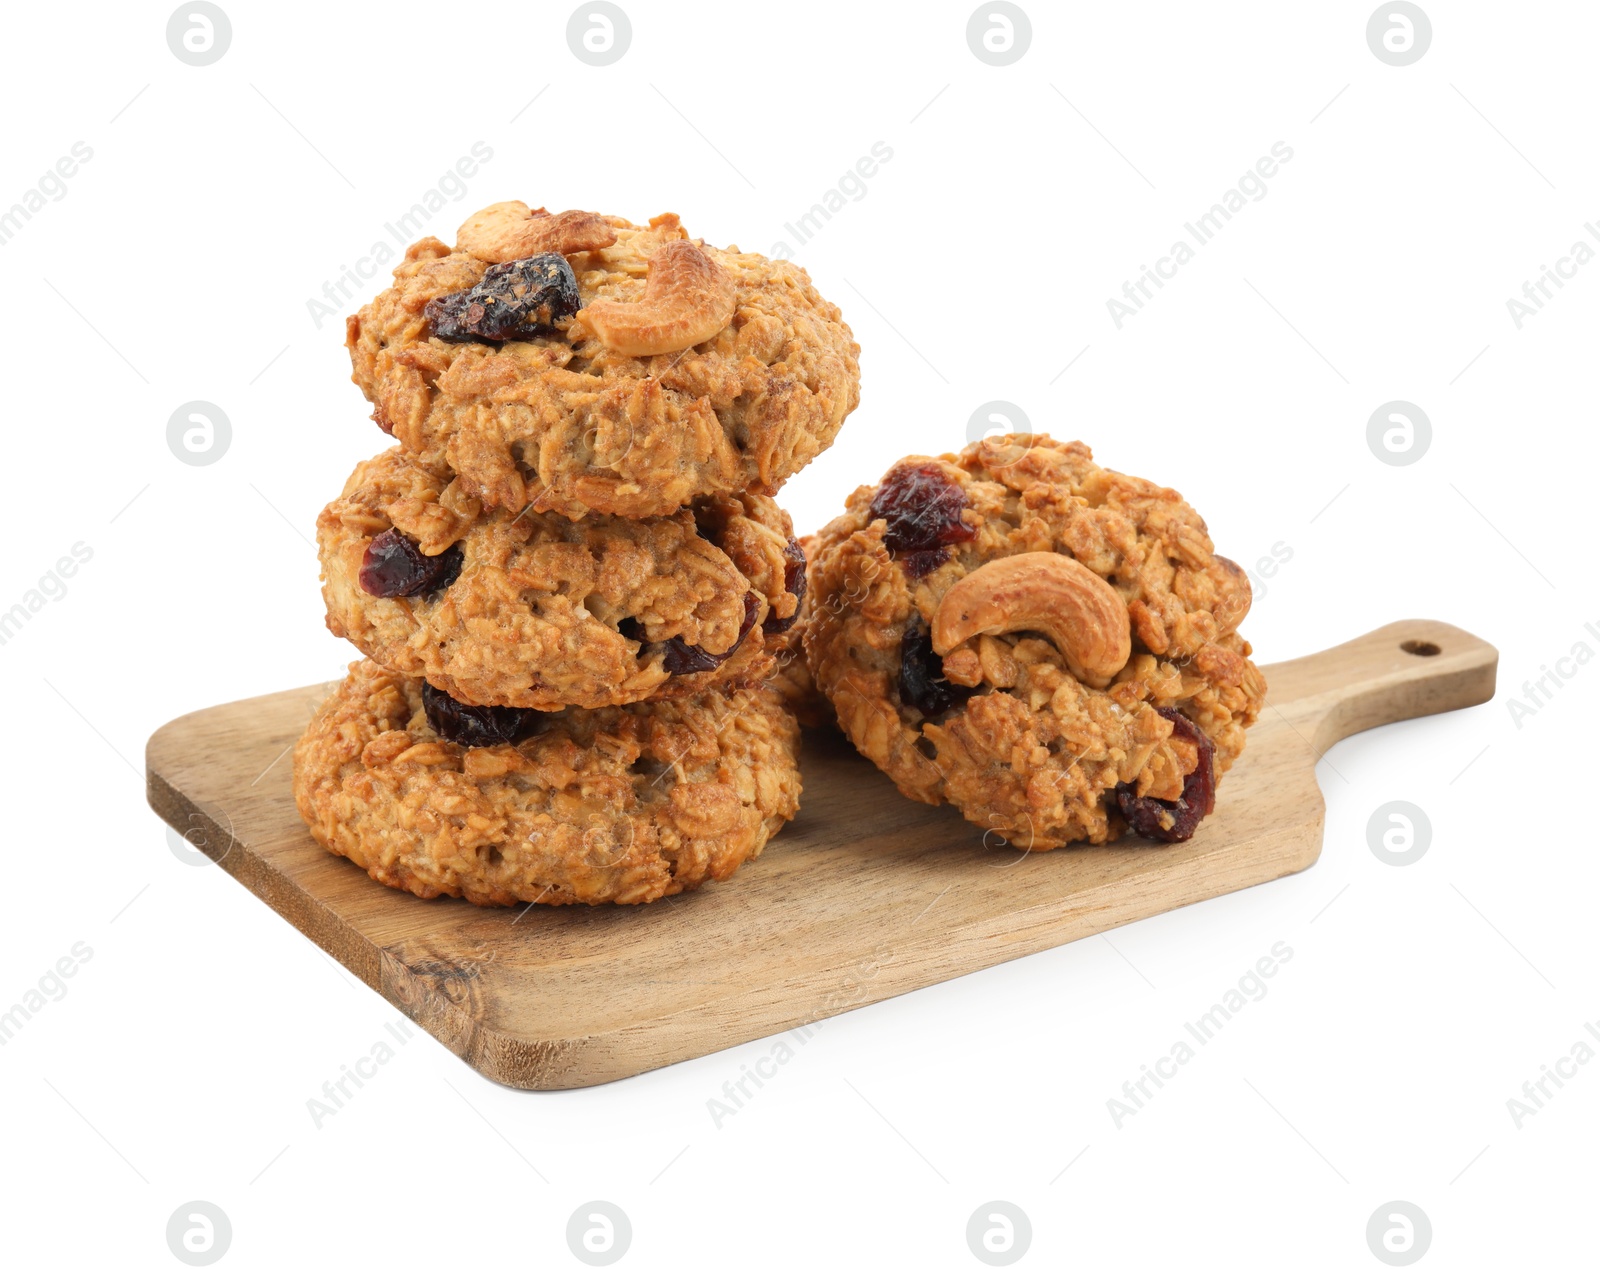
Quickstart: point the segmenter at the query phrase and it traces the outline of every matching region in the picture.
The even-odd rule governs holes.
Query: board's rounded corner
[[[636,1069],[614,1069],[592,1065],[589,1057],[618,1050],[619,1045],[608,1045],[606,1035],[563,1036],[529,1035],[485,1022],[475,1026],[467,1047],[456,1054],[481,1076],[503,1086],[527,1092],[551,1092],[596,1087],[652,1068],[647,1066]]]
[[[159,726],[147,737],[143,750],[147,783],[151,775],[157,772],[162,764],[163,750],[181,742],[182,730],[186,723],[207,711],[203,709],[188,712],[170,719]]]
[[[1295,873],[1302,872],[1312,867],[1319,861],[1323,851],[1325,835],[1320,824],[1313,839],[1308,845],[1306,849],[1296,856],[1296,865],[1291,871]]]
[[[463,1000],[441,989],[429,963],[416,964],[392,947],[380,948],[378,993],[411,1023],[420,1028],[484,1078],[508,1088],[536,1092],[591,1087],[651,1069],[648,1065],[632,1069],[597,1067],[588,1060],[591,1054],[617,1053],[626,1047],[621,1032],[568,1035],[516,1026],[482,1008],[471,993]]]

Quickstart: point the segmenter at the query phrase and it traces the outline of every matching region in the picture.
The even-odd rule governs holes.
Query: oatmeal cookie
[[[426,899],[449,894],[480,905],[642,903],[729,877],[796,813],[800,788],[797,726],[767,689],[711,690],[692,698],[555,714],[463,707],[417,680],[391,673],[366,660],[357,662],[316,713],[294,751],[293,780],[297,809],[319,844],[363,867],[373,879]]]
[[[798,552],[787,515],[764,495],[713,494],[672,515],[643,521],[597,515],[576,522],[554,513],[487,511],[455,481],[447,483],[408,460],[398,447],[356,466],[341,496],[323,510],[316,524],[328,628],[391,671],[424,678],[464,703],[550,710],[625,704],[650,697],[689,696],[715,684],[758,682],[776,668],[765,642],[780,638],[797,613],[805,574],[793,575]]]
[[[1159,841],[1185,840],[1212,806],[1215,780],[1238,757],[1264,700],[1265,683],[1237,629],[1251,602],[1249,581],[1238,565],[1215,554],[1203,520],[1174,490],[1097,467],[1087,446],[1036,436],[986,438],[955,455],[903,459],[876,487],[861,487],[848,499],[846,512],[821,530],[813,556],[804,639],[809,666],[851,741],[913,799],[954,804],[973,822],[1025,850],[1111,840],[1128,828]]]
[[[743,489],[770,495],[827,446],[859,399],[858,346],[836,307],[818,295],[804,269],[791,263],[692,241],[671,213],[638,227],[621,218],[573,212],[556,215],[505,202],[478,212],[460,228],[454,250],[432,237],[413,244],[394,273],[394,285],[346,322],[354,379],[375,408],[373,418],[417,460],[446,480],[453,472],[484,504],[519,511],[529,504],[577,519],[593,511],[636,518],[669,514],[700,496]]]

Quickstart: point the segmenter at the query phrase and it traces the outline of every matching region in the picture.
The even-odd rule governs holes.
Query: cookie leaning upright
[[[1096,466],[1086,445],[1014,435],[989,439],[942,458],[911,457],[895,465],[878,486],[856,489],[843,513],[817,534],[804,627],[807,662],[851,741],[915,800],[953,803],[973,822],[1024,849],[1049,849],[1074,841],[1104,842],[1129,829],[1159,841],[1184,841],[1213,808],[1216,778],[1238,757],[1265,696],[1265,683],[1237,629],[1250,607],[1250,585],[1241,568],[1214,552],[1205,523],[1175,491]]]
[[[690,240],[674,214],[658,216],[645,226],[583,212],[546,213],[514,201],[485,208],[462,224],[454,249],[431,237],[410,246],[392,285],[346,323],[354,380],[375,407],[373,417],[414,459],[442,478],[453,474],[483,503],[517,512],[529,504],[576,519],[592,511],[635,518],[670,514],[699,496],[744,490],[770,495],[827,446],[859,399],[858,347],[836,307],[821,297],[799,265]]]

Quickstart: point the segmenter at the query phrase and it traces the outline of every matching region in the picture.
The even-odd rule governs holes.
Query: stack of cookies
[[[454,248],[430,237],[410,247],[389,288],[347,322],[354,377],[395,446],[360,464],[317,523],[328,627],[365,654],[315,715],[295,753],[295,800],[315,839],[385,883],[423,897],[455,894],[478,904],[644,902],[729,876],[796,813],[798,725],[770,680],[792,635],[806,586],[805,557],[772,493],[830,443],[859,398],[858,349],[848,327],[798,266],[691,240],[672,214],[639,224],[586,212],[548,213],[516,202],[491,205],[462,224]]]

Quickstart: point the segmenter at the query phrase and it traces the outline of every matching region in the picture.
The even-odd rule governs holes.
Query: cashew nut
[[[552,216],[542,208],[530,210],[522,201],[509,201],[491,205],[473,214],[458,228],[456,249],[489,263],[504,263],[550,252],[566,255],[611,246],[616,240],[615,230],[604,218],[592,212],[566,211]]]
[[[643,296],[633,303],[598,299],[579,312],[576,321],[596,336],[610,350],[628,356],[649,356],[680,351],[713,337],[730,323],[737,305],[737,289],[732,277],[695,243],[682,239],[665,242],[650,258]]]
[[[941,600],[931,626],[933,651],[943,657],[974,636],[1027,630],[1042,633],[1055,644],[1075,678],[1092,687],[1104,687],[1127,662],[1131,652],[1129,615],[1124,601],[1108,583],[1072,557],[1052,552],[1031,552],[989,561],[953,585]]]
[[[1220,555],[1215,555],[1214,560],[1228,580],[1219,586],[1223,593],[1214,613],[1219,625],[1224,632],[1230,632],[1236,629],[1250,611],[1253,598],[1252,584],[1246,571],[1234,561]]]

